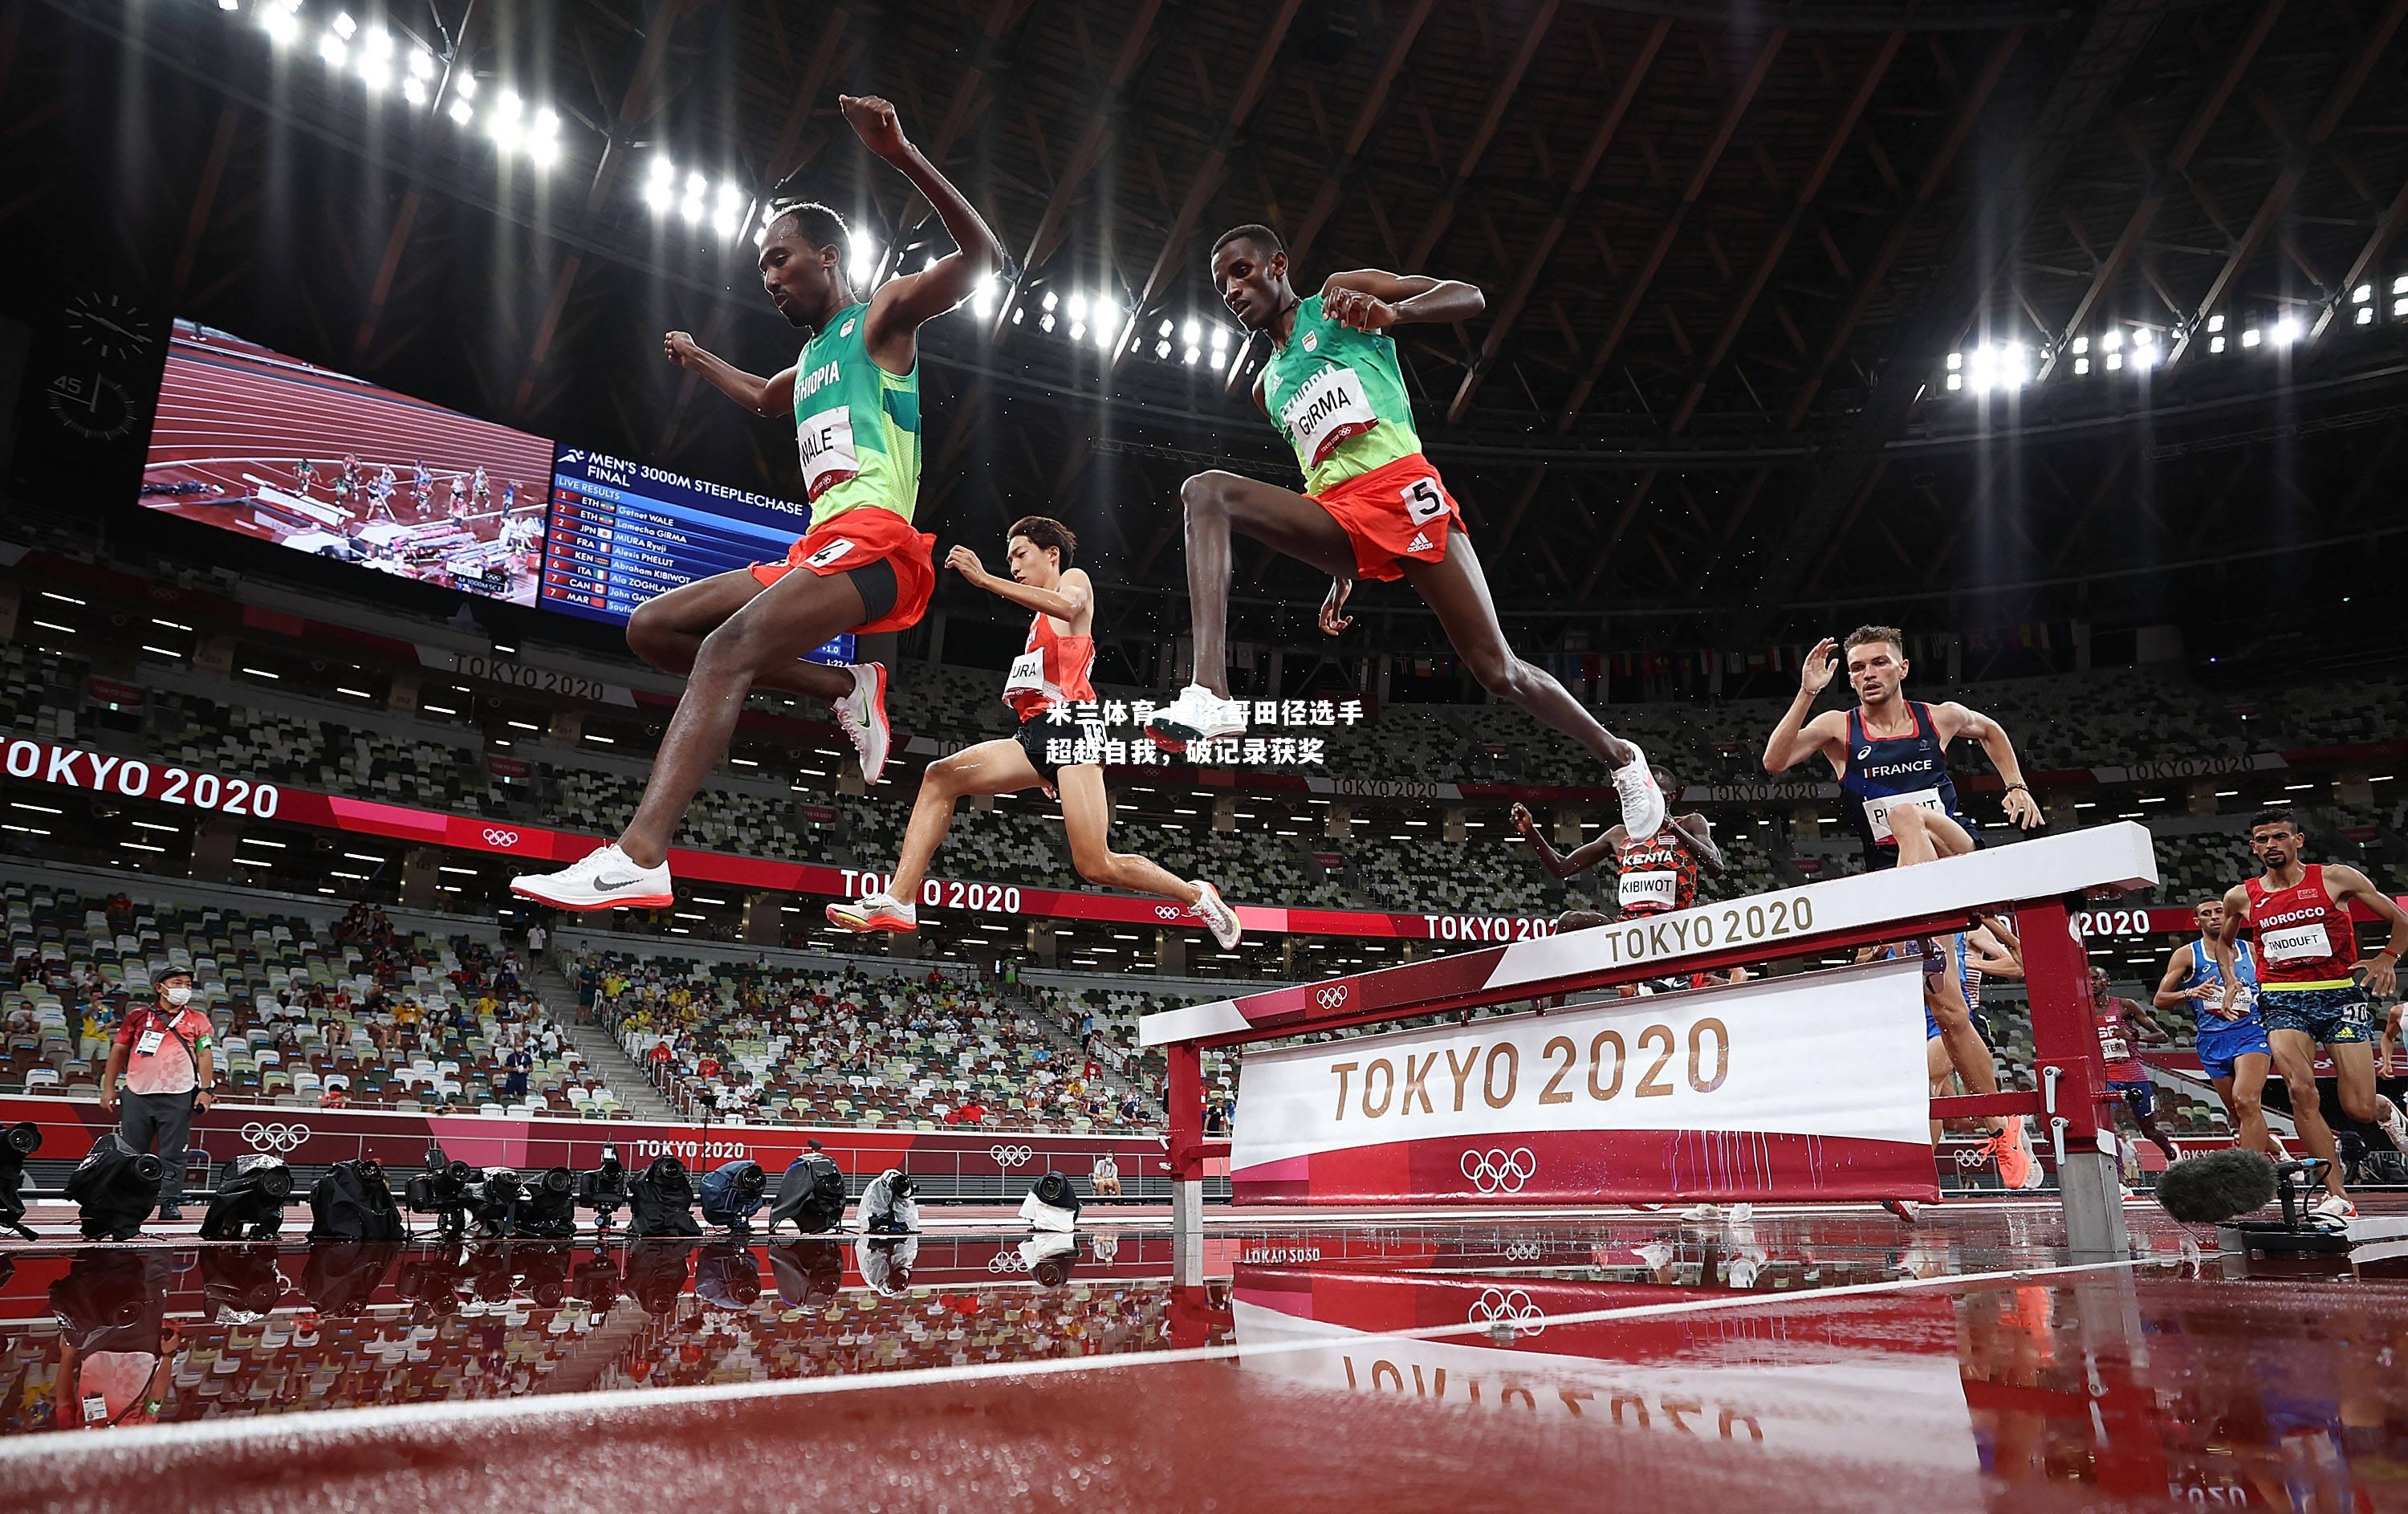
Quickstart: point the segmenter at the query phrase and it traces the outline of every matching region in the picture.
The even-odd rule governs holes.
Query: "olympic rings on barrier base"
[[[1465,1151],[1458,1161],[1463,1176],[1482,1194],[1518,1193],[1536,1172],[1535,1155],[1528,1147],[1516,1147],[1510,1153],[1498,1148]]]
[[[1033,1148],[1026,1145],[1012,1145],[997,1144],[990,1147],[991,1158],[1007,1168],[1025,1164],[1031,1161],[1034,1156]]]
[[[1534,1335],[1544,1333],[1544,1311],[1521,1289],[1507,1290],[1492,1286],[1484,1289],[1467,1312],[1467,1323],[1503,1323],[1513,1327],[1518,1333]]]
[[[240,1137],[255,1149],[281,1156],[290,1153],[307,1141],[312,1134],[310,1128],[301,1124],[265,1123],[253,1121],[242,1126]]]
[[[1315,995],[1316,1002],[1326,1010],[1335,1010],[1343,1006],[1350,996],[1351,985],[1341,982],[1317,989]]]

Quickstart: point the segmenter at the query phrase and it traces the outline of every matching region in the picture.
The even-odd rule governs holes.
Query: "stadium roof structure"
[[[927,206],[857,147],[835,108],[838,91],[889,94],[911,134],[988,215],[1016,260],[1010,281],[926,333],[927,525],[975,541],[1032,509],[1064,515],[1132,592],[1117,613],[1152,614],[1182,586],[1178,483],[1202,466],[1294,476],[1243,391],[1262,347],[1242,343],[1208,286],[1207,249],[1225,225],[1262,220],[1284,235],[1308,277],[1364,265],[1474,281],[1489,305],[1463,328],[1414,327],[1400,345],[1425,444],[1466,506],[1499,601],[1526,611],[1704,617],[1772,635],[1797,603],[1983,592],[2041,602],[2180,593],[2186,577],[2287,553],[2302,582],[2408,527],[2379,505],[2408,416],[2408,265],[2394,245],[2408,208],[2408,0],[924,0],[909,5],[739,0],[451,0],[350,14],[329,0],[41,0],[0,21],[0,132],[21,169],[0,209],[18,291],[117,287],[159,321],[182,314],[513,425],[751,487],[792,491],[796,465],[778,430],[717,403],[658,353],[671,326],[755,368],[790,362],[794,337],[757,293],[744,230],[773,185],[793,186],[853,218],[866,271],[915,267],[944,241]],[[1243,551],[1245,585],[1317,601],[1305,572]]]

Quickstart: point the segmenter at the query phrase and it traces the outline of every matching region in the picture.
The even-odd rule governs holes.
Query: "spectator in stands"
[[[707,1081],[719,1077],[723,1068],[717,1058],[708,1051],[704,1051],[694,1066],[695,1076]]]
[[[111,930],[120,934],[129,933],[134,928],[136,918],[134,902],[127,894],[120,891],[108,896],[104,907]]]
[[[179,1221],[192,1116],[212,1104],[215,1089],[214,1029],[208,1016],[193,1006],[193,975],[190,969],[172,966],[159,973],[155,1003],[128,1013],[120,1023],[99,1085],[99,1101],[104,1113],[120,1116],[119,1135],[138,1153],[156,1150],[166,1165],[161,1187],[160,1218]]]
[[[7,1017],[7,1030],[11,1034],[36,1034],[38,1031],[38,1019],[31,1001],[21,998]],[[32,974],[20,973],[20,982]]]
[[[1217,1099],[1209,1099],[1206,1103],[1204,1114],[1204,1134],[1209,1138],[1224,1138],[1228,1135],[1229,1128],[1226,1111],[1222,1102]]]
[[[523,1099],[527,1095],[533,1059],[523,1044],[513,1044],[501,1060],[505,1070],[504,1093],[514,1099]]]
[[[538,1037],[538,1045],[544,1056],[548,1059],[558,1057],[563,1046],[562,1033],[557,1025],[547,1019],[543,1022]]]
[[[107,1058],[110,1016],[98,991],[94,990],[81,1012],[78,1053],[79,1060],[87,1063],[102,1061]]]
[[[1109,1151],[1096,1156],[1091,1175],[1093,1191],[1096,1197],[1119,1197],[1122,1191],[1121,1176],[1116,1161]]]
[[[539,920],[527,927],[526,939],[529,963],[531,967],[539,967],[543,959],[543,955],[549,937],[545,928]]]
[[[980,1126],[985,1123],[988,1112],[975,1093],[967,1096],[944,1116],[944,1124]]]
[[[320,1107],[327,1109],[339,1109],[347,1106],[349,1102],[346,1088],[342,1083],[329,1083],[322,1090],[320,1101]]]
[[[1150,1118],[1150,1112],[1140,1095],[1133,1090],[1124,1096],[1119,1108],[1119,1117],[1122,1123],[1133,1126],[1146,1124]]]

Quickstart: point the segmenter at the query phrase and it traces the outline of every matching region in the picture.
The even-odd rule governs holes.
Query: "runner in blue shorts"
[[[2196,901],[2193,914],[2201,935],[2172,954],[2152,1002],[2156,1007],[2168,1010],[2188,1009],[2196,1017],[2198,1053],[2204,1074],[2210,1078],[2233,1127],[2237,1145],[2278,1158],[2282,1155],[2265,1123],[2262,1089],[2272,1066],[2270,1041],[2257,1004],[2259,988],[2256,958],[2250,943],[2235,943],[2236,971],[2241,989],[2226,1006],[2225,981],[2211,944],[2221,926],[2223,900],[2212,896]]]

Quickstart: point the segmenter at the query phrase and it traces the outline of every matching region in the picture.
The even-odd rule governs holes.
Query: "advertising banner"
[[[1250,1053],[1242,1067],[1230,1175],[1238,1203],[1587,1204],[1679,1199],[1751,1201],[1936,1197],[1918,961],[1882,961],[1814,975],[1618,1000],[1560,1011]]]

